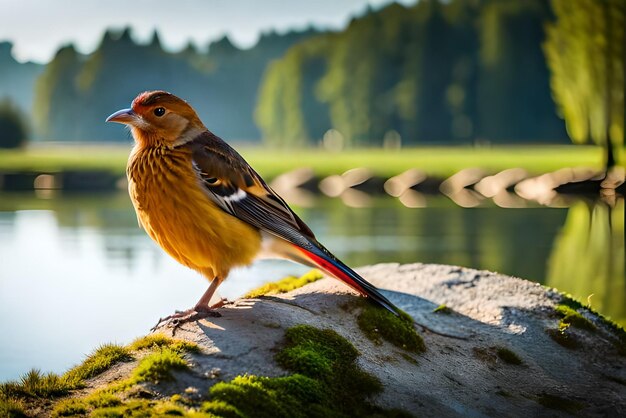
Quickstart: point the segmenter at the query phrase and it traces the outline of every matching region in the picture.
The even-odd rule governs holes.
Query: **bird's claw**
[[[192,322],[210,317],[222,317],[221,313],[211,307],[212,308],[200,308],[196,307],[185,311],[176,311],[175,313],[164,318],[160,318],[156,325],[152,327],[150,331],[153,332],[157,330],[163,322],[165,326],[172,325],[172,335],[182,325],[189,322]]]

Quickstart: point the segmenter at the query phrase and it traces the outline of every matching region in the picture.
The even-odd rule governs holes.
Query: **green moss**
[[[399,317],[396,316],[386,310],[364,300],[361,304],[362,308],[361,313],[358,315],[357,322],[360,328],[369,339],[379,344],[381,343],[383,339],[398,347],[402,348],[415,353],[420,353],[425,351],[425,345],[422,338],[415,330],[412,320],[408,315]]]
[[[177,352],[182,352],[184,351],[194,353],[199,353],[200,349],[197,344],[184,340],[170,338],[162,334],[151,334],[135,340],[129,346],[129,350],[138,351],[149,349],[164,348],[169,348]]]
[[[290,376],[275,378],[262,377],[246,375],[237,377],[231,381],[218,383],[209,390],[211,401],[205,402],[202,406],[203,412],[226,416],[284,417],[295,416],[305,416],[307,408],[319,408],[323,402],[324,388],[320,382],[302,375],[296,374]]]
[[[445,314],[449,314],[453,313],[453,310],[445,305],[446,304],[442,304],[433,310],[433,313]]]
[[[286,293],[290,291],[304,286],[307,284],[317,281],[324,277],[318,270],[312,270],[298,278],[291,276],[278,281],[266,284],[247,293],[243,298],[256,298],[260,296]]]
[[[171,371],[176,369],[181,370],[188,369],[188,364],[182,357],[180,353],[169,348],[161,348],[161,349],[143,358],[133,372],[130,379],[132,383],[137,383],[147,381],[158,383],[160,381],[173,379]]]
[[[203,404],[201,411],[225,417],[255,416],[255,417],[297,417],[324,416],[338,417],[359,416],[408,416],[405,412],[397,410],[384,410],[370,403],[367,398],[381,391],[382,387],[379,381],[359,368],[356,362],[359,353],[348,341],[332,330],[322,330],[306,325],[300,325],[286,330],[284,346],[276,355],[277,363],[295,374],[283,377],[272,378],[244,375],[230,381],[216,384],[210,390],[211,400]]]
[[[519,365],[524,364],[522,360],[516,353],[509,349],[504,347],[495,347],[496,355],[502,360],[507,363],[515,365]]]
[[[547,394],[543,393],[536,398],[537,402],[544,406],[548,408],[566,412],[573,414],[580,410],[585,406],[583,403],[565,398],[555,395]]]
[[[567,294],[563,294],[565,295],[561,295],[561,300],[559,304],[562,305],[569,307],[575,310],[581,309],[586,307],[580,302],[581,301],[575,300],[571,295]]]
[[[614,338],[613,342],[619,354],[626,356],[626,331],[624,328],[587,306],[583,306],[582,303],[572,298],[571,295],[562,295],[559,305],[566,306],[575,310],[580,309],[585,309],[594,314],[599,322],[612,333]]]
[[[130,376],[126,380],[112,384],[85,397],[68,399],[58,402],[52,415],[56,417],[65,416],[88,415],[92,417],[145,417],[158,416],[215,417],[307,417],[314,416],[347,417],[351,416],[408,417],[406,412],[398,410],[384,410],[369,402],[368,397],[379,393],[382,389],[381,382],[358,367],[356,361],[359,354],[352,344],[332,330],[321,330],[304,324],[286,330],[284,343],[276,355],[277,362],[293,374],[276,378],[248,375],[239,376],[228,382],[217,383],[209,391],[209,400],[201,403],[180,395],[174,395],[167,400],[137,399],[132,397],[132,391],[137,383],[148,381],[157,382],[171,378],[171,370],[188,368],[181,351],[175,350],[176,344],[163,337],[154,336],[136,341],[131,347],[136,350],[150,348],[154,351],[142,359]],[[115,395],[116,391],[125,391],[119,396]]]
[[[586,318],[573,308],[567,305],[563,304],[558,304],[555,308],[556,313],[561,317],[560,323],[560,327],[563,327],[563,325],[570,325],[577,328],[586,330],[591,331],[595,331],[596,327]]]
[[[575,335],[568,331],[568,327],[563,328],[555,329],[547,329],[546,332],[554,341],[563,346],[569,349],[575,349],[579,347],[580,343],[578,339]]]

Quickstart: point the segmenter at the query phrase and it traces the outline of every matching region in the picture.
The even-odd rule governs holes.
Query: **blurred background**
[[[208,285],[201,277],[170,260],[139,228],[125,188],[124,166],[133,139],[121,126],[103,123],[108,114],[125,107],[143,90],[165,89],[189,101],[209,129],[232,144],[281,193],[329,249],[353,266],[384,262],[453,264],[519,276],[564,291],[624,326],[626,322],[626,289],[624,235],[624,0],[423,0],[217,1],[22,1],[0,1],[0,247],[0,380],[15,378],[32,367],[61,373],[100,343],[129,341],[147,332],[159,317],[192,305]],[[307,268],[283,262],[265,261],[234,271],[220,289],[221,295],[233,299],[261,283],[307,272]]]

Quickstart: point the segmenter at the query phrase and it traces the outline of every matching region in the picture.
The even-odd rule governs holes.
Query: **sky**
[[[340,29],[346,26],[352,16],[362,14],[369,3],[376,10],[392,0],[177,0],[109,0],[105,1],[91,0],[74,1],[64,0],[0,0],[0,41],[8,40],[14,43],[13,55],[20,61],[33,61],[43,63],[49,61],[60,46],[72,42],[82,53],[89,53],[96,48],[105,29],[132,26],[136,40],[148,40],[155,29],[159,30],[160,37],[165,47],[174,50],[183,48],[190,39],[201,47],[225,34],[238,46],[244,48],[253,46],[262,32],[273,28],[281,33],[291,29],[303,29],[312,24],[319,28],[330,29]],[[417,0],[396,0],[401,3],[410,4]]]

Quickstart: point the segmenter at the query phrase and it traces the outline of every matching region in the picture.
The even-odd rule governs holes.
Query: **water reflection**
[[[600,202],[593,203],[586,201],[576,202],[568,211],[567,219],[555,242],[554,249],[549,260],[546,284],[567,291],[577,298],[588,303],[595,309],[608,315],[621,324],[626,324],[626,285],[624,231],[624,200],[620,199],[611,204]]]
[[[115,341],[123,343],[145,333],[158,317],[175,309],[189,307],[205,289],[206,283],[200,276],[170,260],[139,228],[126,193],[103,195],[56,195],[42,200],[34,194],[0,193],[0,335],[4,336],[0,350],[0,380],[16,377],[31,367],[60,372],[75,363],[98,344]],[[584,299],[593,292],[592,307],[625,323],[624,234],[624,203],[621,199],[613,207],[581,201],[568,208],[503,209],[493,204],[470,209],[460,208],[444,197],[426,197],[426,207],[408,210],[397,198],[371,198],[369,206],[364,208],[347,207],[338,199],[316,198],[314,207],[297,210],[323,243],[348,263],[355,266],[383,262],[420,262],[454,264],[497,271],[545,283]],[[251,268],[234,271],[220,289],[221,296],[233,298],[265,281],[305,272],[308,268],[285,262],[261,262]]]

